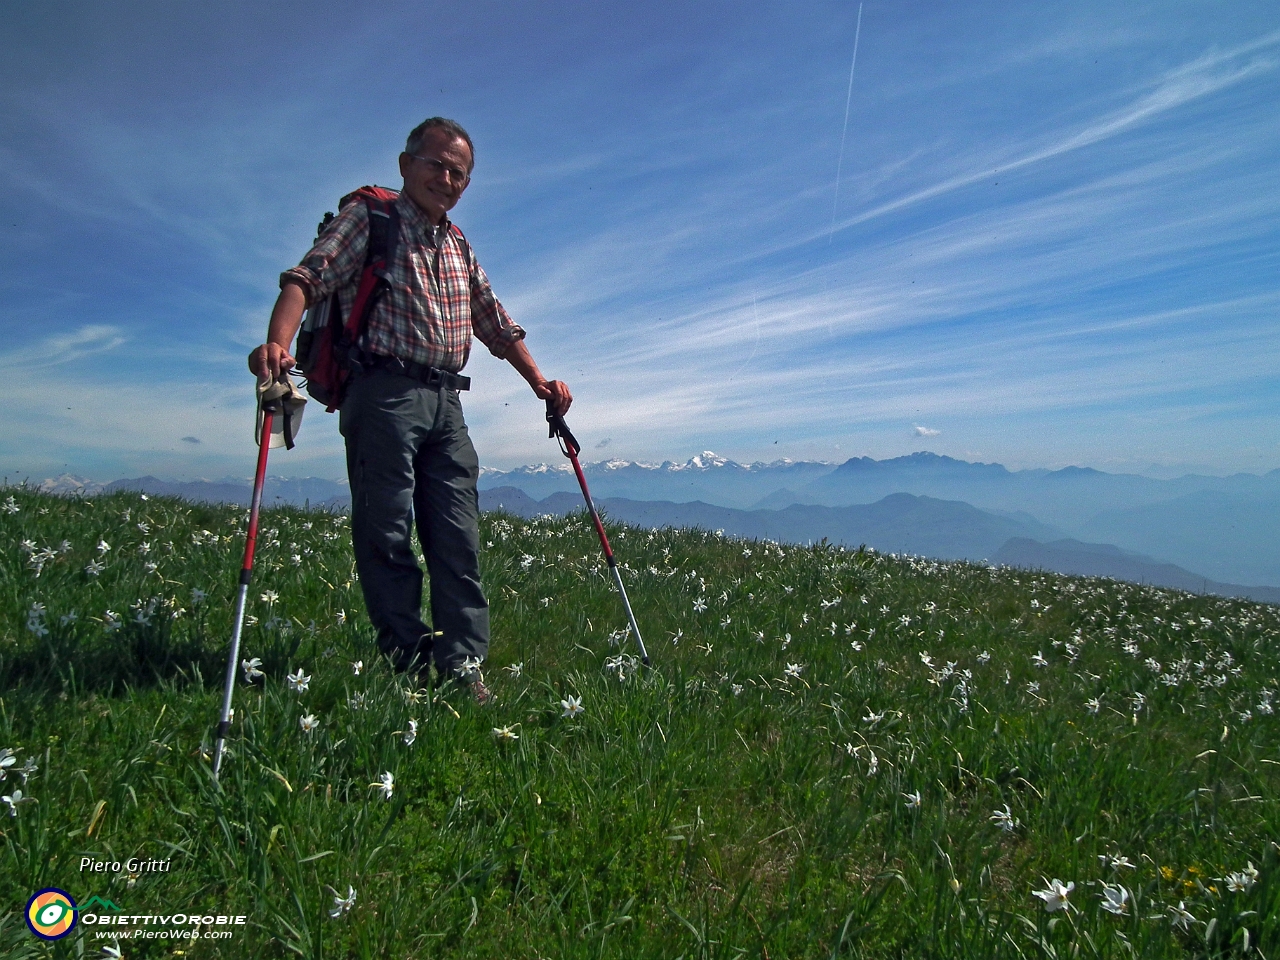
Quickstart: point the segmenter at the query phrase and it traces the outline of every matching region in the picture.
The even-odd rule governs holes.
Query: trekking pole
[[[262,424],[255,482],[252,496],[248,530],[235,607],[233,628],[220,719],[216,732],[217,736],[213,765],[214,780],[218,779],[226,738],[229,731],[236,672],[247,592],[251,577],[268,453],[271,443],[273,412],[272,405],[264,403],[262,407]]]
[[[577,457],[581,448],[562,417],[553,412],[552,401],[548,398],[546,417],[549,424],[549,437],[556,438],[563,453],[570,459],[597,532],[602,548],[627,614],[640,651],[642,664],[647,667],[651,664],[637,623],[626,593],[621,577],[602,522],[591,497],[583,471]]]

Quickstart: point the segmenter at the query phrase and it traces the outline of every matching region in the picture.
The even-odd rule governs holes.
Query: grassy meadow
[[[484,672],[499,701],[482,709],[454,692],[411,689],[378,660],[353,570],[346,517],[287,508],[264,511],[238,680],[229,757],[216,784],[209,765],[248,511],[123,493],[77,500],[11,487],[0,494],[0,957],[616,958],[1041,957],[1280,957],[1280,717],[1280,608],[1141,586],[836,548],[737,541],[706,532],[608,527],[654,666],[643,672],[589,519],[483,516],[480,536],[495,639]],[[26,930],[25,904],[45,886],[108,900],[127,915],[246,915],[230,940],[107,937],[83,922],[65,939],[45,944]],[[81,872],[81,861],[169,860],[170,871]]]

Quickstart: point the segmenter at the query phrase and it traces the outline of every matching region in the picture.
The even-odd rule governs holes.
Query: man
[[[405,184],[396,204],[400,225],[394,261],[389,267],[391,288],[374,309],[353,358],[352,379],[339,413],[352,499],[352,538],[359,579],[380,648],[398,669],[426,674],[433,659],[441,678],[458,678],[482,704],[491,698],[478,669],[489,647],[489,607],[481,586],[478,557],[478,459],[468,435],[458,395],[470,379],[457,376],[468,360],[472,334],[524,376],[536,394],[562,416],[573,400],[566,384],[545,379],[523,343],[524,333],[500,305],[468,244],[447,219],[469,183],[475,155],[469,134],[456,122],[435,116],[412,130],[398,164]],[[369,209],[359,200],[344,207],[298,266],[280,275],[281,292],[271,315],[267,341],[249,355],[249,368],[261,378],[276,377],[295,365],[289,350],[306,308],[337,292],[346,317],[364,264],[369,230]],[[411,547],[411,517],[416,526],[428,567],[434,637],[421,618],[422,574]]]

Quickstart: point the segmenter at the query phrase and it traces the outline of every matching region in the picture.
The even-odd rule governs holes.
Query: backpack
[[[341,405],[350,376],[349,359],[352,350],[357,344],[377,303],[390,288],[388,269],[394,263],[399,234],[399,215],[396,209],[397,191],[375,186],[365,186],[341,198],[338,210],[357,200],[365,202],[369,215],[369,234],[365,259],[351,311],[344,324],[337,290],[324,301],[309,307],[297,337],[296,357],[299,374],[304,378],[307,392],[331,413]],[[329,211],[318,226],[317,241],[322,236],[335,216]]]

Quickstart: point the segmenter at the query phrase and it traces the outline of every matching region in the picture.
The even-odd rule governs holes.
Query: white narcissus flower
[[[337,918],[342,916],[351,910],[356,901],[357,895],[355,888],[349,885],[346,897],[339,896],[331,887],[330,892],[334,894],[334,907],[329,911],[331,918]]]
[[[1177,907],[1170,906],[1168,909],[1171,921],[1174,926],[1184,930],[1188,929],[1196,920],[1193,914],[1186,910],[1184,901],[1180,901]]]
[[[279,595],[276,591],[268,590],[261,595],[261,600],[269,605],[273,604],[279,599]]]
[[[1103,883],[1103,887],[1101,908],[1108,912],[1117,915],[1124,915],[1128,912],[1129,891],[1121,885],[1111,885]]]
[[[1256,883],[1257,871],[1250,862],[1246,871],[1242,871],[1228,874],[1224,879],[1229,891],[1234,892],[1246,892]]]
[[[495,738],[500,742],[509,742],[519,739],[519,735],[515,732],[511,726],[505,726],[501,727],[495,727],[492,731]]]
[[[384,799],[389,801],[394,790],[394,775],[390,772],[385,772],[378,782],[370,784],[370,788],[375,788],[382,793]]]
[[[4,748],[0,750],[0,782],[5,778],[7,770],[17,763],[16,752],[11,748]]]
[[[363,661],[359,660],[360,661],[353,661],[351,665],[353,670],[353,674],[357,676],[361,674],[364,666]]]
[[[300,669],[296,673],[286,675],[290,687],[294,692],[300,694],[306,692],[309,686],[311,678]]]
[[[403,741],[406,746],[411,746],[416,740],[418,729],[418,723],[416,719],[410,719],[408,722],[408,729],[402,732]]]
[[[314,714],[309,714],[300,718],[300,725],[302,732],[308,734],[318,727],[319,723]]]
[[[22,803],[35,802],[33,798],[24,797],[22,790],[15,788],[11,795],[0,796],[0,802],[3,802],[9,809],[9,815],[12,817],[17,817],[18,807]]]
[[[1097,856],[1101,866],[1110,868],[1117,871],[1124,869],[1135,869],[1135,864],[1124,855],[1102,854]]]
[[[921,806],[922,798],[918,791],[913,793],[906,793],[902,794],[905,799],[905,805],[907,809],[912,810],[917,809]]]
[[[585,711],[580,698],[571,695],[559,702],[562,708],[562,718],[575,718],[581,713]]]
[[[263,663],[259,657],[253,657],[255,658],[243,660],[241,665],[245,676],[245,681],[250,683],[259,678],[264,676],[263,670],[259,669]]]
[[[793,678],[798,678],[803,670],[803,666],[796,663],[788,663],[783,673],[788,677]]]
[[[1032,895],[1043,900],[1046,912],[1054,912],[1071,909],[1067,898],[1076,886],[1072,881],[1064,885],[1060,880],[1046,881],[1046,889],[1034,891]]]
[[[1002,810],[994,810],[989,819],[993,823],[1000,828],[1003,832],[1010,833],[1014,832],[1020,823],[1011,813],[1009,806],[1005,804]]]
[[[523,662],[511,664],[503,668],[514,678],[518,678],[521,676],[523,668]]]

